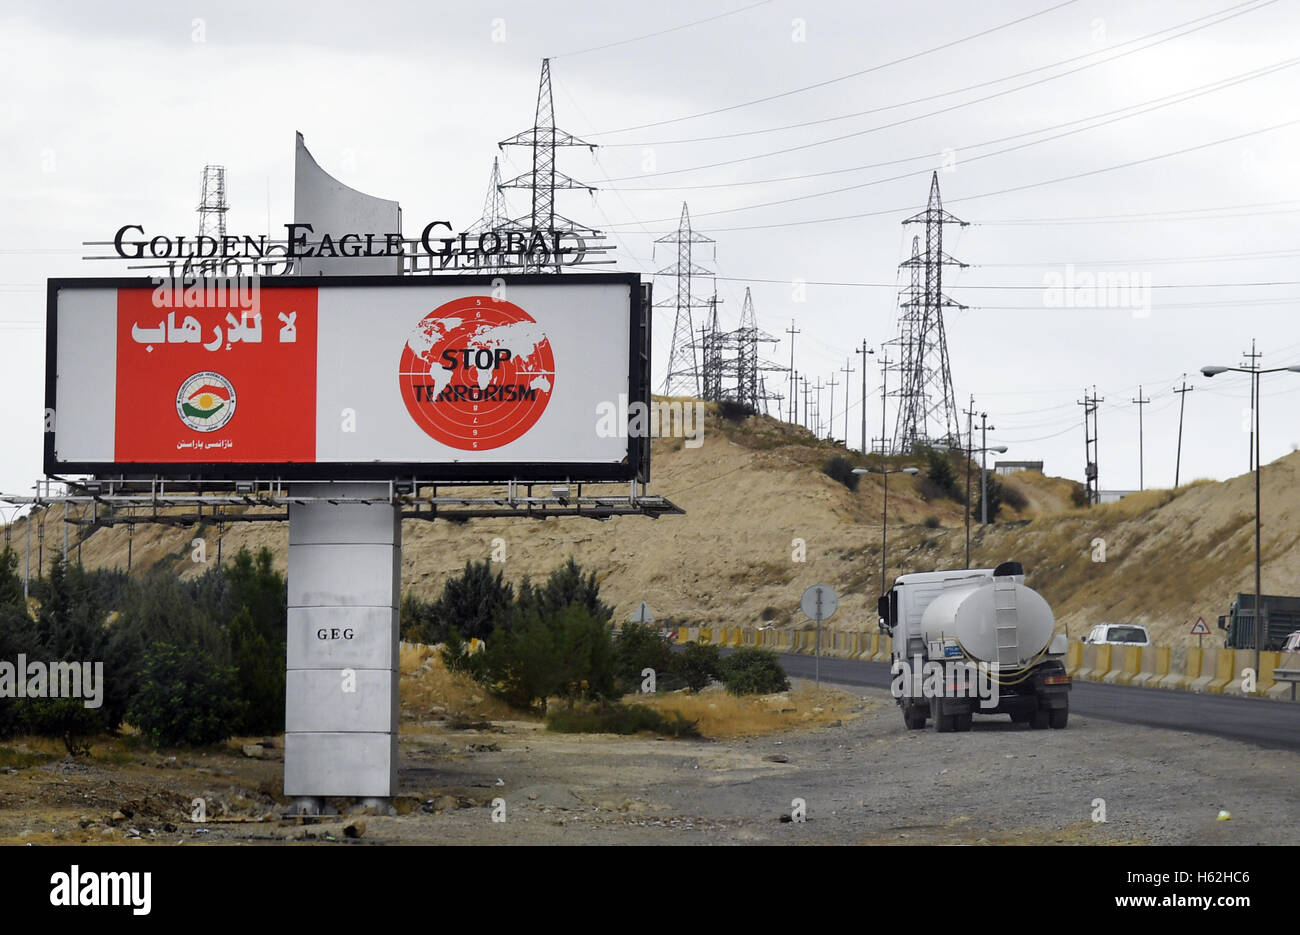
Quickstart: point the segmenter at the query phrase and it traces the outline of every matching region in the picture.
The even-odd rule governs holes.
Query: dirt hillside
[[[731,424],[710,411],[702,447],[688,448],[680,438],[654,440],[651,492],[666,496],[687,512],[653,521],[645,518],[441,521],[408,520],[404,525],[403,587],[421,596],[437,596],[445,579],[468,561],[491,557],[496,539],[504,540],[506,578],[543,577],[570,555],[600,576],[603,594],[623,620],[644,598],[659,620],[730,626],[766,622],[804,624],[797,602],[806,586],[824,581],[842,595],[833,627],[874,626],[880,573],[883,477],[868,474],[854,492],[822,473],[821,465],[838,450],[802,431],[760,416]],[[1223,483],[1197,482],[1175,490],[1150,491],[1091,510],[1070,507],[1071,481],[1024,472],[1003,481],[1025,497],[1021,511],[1009,509],[990,527],[972,526],[972,564],[983,568],[1009,558],[1024,562],[1031,585],[1043,591],[1071,636],[1102,620],[1147,623],[1163,642],[1192,641],[1185,633],[1199,613],[1213,626],[1234,592],[1253,588],[1253,478],[1249,474]],[[961,566],[964,561],[964,510],[960,503],[921,496],[923,476],[890,475],[888,575]],[[1300,453],[1264,466],[1264,584],[1267,593],[1300,593]],[[215,525],[180,527],[139,525],[130,544],[133,574],[163,562],[183,574],[198,574],[207,566],[194,560],[193,539],[203,538],[208,562],[218,556]],[[226,524],[221,552],[226,559],[241,547],[269,546],[283,569],[287,550],[287,523]],[[128,531],[122,526],[93,530],[80,547],[86,567],[127,567]],[[45,566],[63,546],[63,508],[55,506],[43,515]],[[26,534],[22,520],[8,530],[21,559]],[[1096,561],[1096,540],[1105,540],[1105,562]],[[32,528],[32,563],[37,559],[38,535]],[[69,531],[75,560],[77,529]]]

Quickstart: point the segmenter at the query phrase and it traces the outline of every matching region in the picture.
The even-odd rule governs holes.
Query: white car
[[[1138,646],[1148,646],[1152,645],[1148,631],[1144,626],[1103,623],[1093,627],[1087,636],[1083,637],[1084,643]]]

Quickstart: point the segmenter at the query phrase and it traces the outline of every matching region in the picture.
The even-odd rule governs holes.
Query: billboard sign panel
[[[648,439],[601,425],[599,412],[622,398],[648,403],[649,323],[639,278],[634,273],[481,277],[332,277],[171,281],[144,279],[50,280],[48,304],[46,473],[199,479],[416,479],[429,482],[529,480],[646,480]]]

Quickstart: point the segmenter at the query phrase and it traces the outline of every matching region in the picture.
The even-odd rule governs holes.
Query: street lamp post
[[[884,491],[882,520],[881,594],[886,594],[886,563],[887,527],[888,475],[902,473],[912,475],[919,473],[919,469],[914,467],[905,467],[893,470],[887,470],[883,467],[877,471],[867,468],[855,468],[852,473],[859,475],[878,473],[884,476]]]
[[[969,503],[970,489],[970,472],[973,455],[977,450],[970,447],[968,454],[965,513],[966,539],[965,548],[965,568],[970,569],[970,540],[971,508]],[[1007,446],[994,446],[977,449],[982,455],[988,451],[1005,454],[1008,450]],[[985,514],[986,506],[985,501],[986,497],[984,480],[982,475],[981,496]],[[985,470],[982,463],[982,472]]]
[[[1260,376],[1266,373],[1287,372],[1300,373],[1300,365],[1268,369],[1261,369],[1257,367],[1239,368],[1210,365],[1202,368],[1203,375],[1209,378],[1223,372],[1240,372],[1251,374],[1254,406],[1255,526],[1255,591],[1253,613],[1253,638],[1255,653],[1255,678],[1259,679],[1262,646],[1264,634],[1263,629],[1266,618],[1262,611],[1261,602],[1262,595],[1261,582],[1262,577],[1261,518],[1260,437]]]

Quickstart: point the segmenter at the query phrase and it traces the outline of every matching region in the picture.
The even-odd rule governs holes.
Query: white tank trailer
[[[1063,663],[1069,640],[1056,632],[1053,612],[1044,597],[1025,585],[1023,567],[1009,560],[992,569],[966,569],[901,575],[878,603],[881,629],[892,637],[893,692],[909,729],[923,729],[930,718],[940,732],[970,730],[974,714],[1009,714],[1013,722],[1029,724],[1034,729],[1067,727],[1070,678]]]

